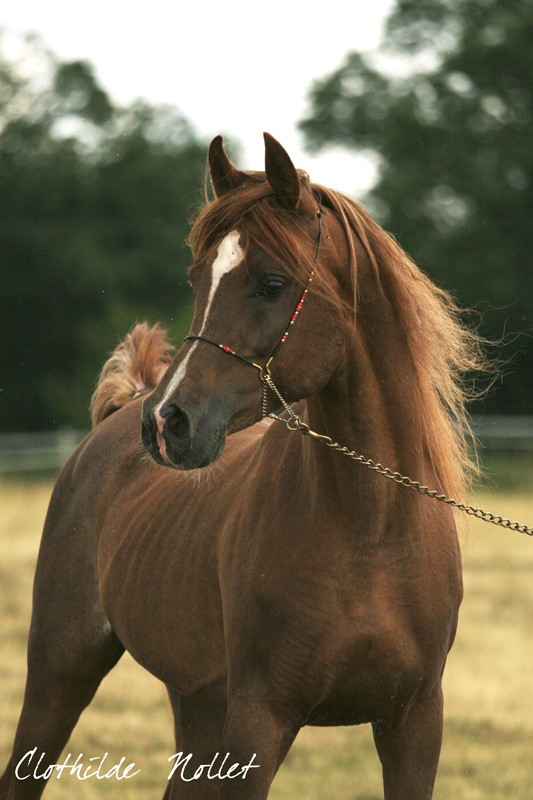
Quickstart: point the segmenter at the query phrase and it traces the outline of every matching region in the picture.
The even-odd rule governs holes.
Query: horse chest
[[[441,673],[456,624],[457,605],[445,593],[440,595],[440,603],[428,602],[426,588],[374,575],[373,580],[366,580],[361,577],[351,585],[335,580],[311,584],[296,577],[282,590],[259,592],[250,604],[251,629],[241,632],[251,648],[251,663],[261,663],[265,671],[264,680],[281,696],[298,697],[300,706],[305,707],[308,724],[319,725],[354,724],[373,720],[398,717],[416,695],[435,682]]]
[[[366,620],[346,625],[326,639],[325,656],[322,666],[322,692],[319,702],[313,708],[309,718],[310,724],[325,725],[353,724],[393,716],[406,707],[423,685],[438,675],[440,659],[424,652],[416,633],[400,615],[389,614],[385,620],[370,614]],[[438,649],[442,657],[446,649],[441,645]]]

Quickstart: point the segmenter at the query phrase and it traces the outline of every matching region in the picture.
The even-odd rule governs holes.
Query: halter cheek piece
[[[183,341],[203,341],[220,349],[224,352],[255,368],[259,371],[259,377],[263,385],[263,399],[262,408],[263,416],[267,416],[267,392],[269,387],[278,397],[287,411],[289,407],[280,395],[272,381],[270,373],[270,365],[287,339],[291,328],[295,323],[300,313],[308,293],[310,285],[313,279],[320,253],[322,238],[322,221],[323,211],[321,206],[318,202],[316,214],[319,226],[313,267],[309,275],[306,285],[293,313],[285,331],[265,364],[261,365],[241,355],[228,345],[217,342],[205,336],[199,335],[187,335]]]

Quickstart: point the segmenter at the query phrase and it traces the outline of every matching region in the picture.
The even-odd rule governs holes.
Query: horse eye
[[[256,294],[260,296],[273,297],[279,295],[283,292],[287,285],[286,281],[278,277],[270,277],[262,284],[260,290]]]

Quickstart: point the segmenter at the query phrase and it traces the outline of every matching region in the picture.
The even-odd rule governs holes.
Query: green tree
[[[503,359],[517,352],[499,385],[482,404],[487,411],[530,413],[533,382],[531,333],[533,328],[533,151],[533,2],[526,0],[398,0],[385,28],[387,45],[374,58],[351,52],[337,71],[314,84],[310,93],[311,111],[300,124],[310,148],[316,150],[335,143],[377,155],[378,181],[365,200],[383,225],[394,234],[409,253],[439,283],[452,290],[463,305],[475,306],[486,299],[481,332],[493,339],[508,338]]]
[[[0,352],[0,425],[3,430],[43,429],[67,425],[88,426],[87,407],[97,374],[105,357],[137,319],[161,320],[179,337],[188,324],[190,300],[185,275],[190,256],[184,241],[188,231],[187,216],[201,197],[205,167],[205,145],[175,109],[137,102],[126,108],[117,107],[96,80],[91,65],[84,62],[60,63],[36,40],[26,42],[23,63],[31,58],[39,67],[32,78],[22,77],[22,69],[0,56],[0,242],[2,348]]]

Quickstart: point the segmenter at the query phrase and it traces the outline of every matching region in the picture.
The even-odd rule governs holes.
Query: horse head
[[[256,423],[262,416],[262,370],[268,364],[282,393],[291,402],[309,397],[326,385],[337,364],[340,352],[340,309],[331,299],[336,290],[334,272],[325,267],[338,254],[329,234],[322,234],[324,212],[305,172],[297,171],[287,153],[273,137],[265,133],[265,172],[243,172],[233,165],[225,153],[221,136],[215,138],[209,148],[210,173],[215,197],[200,214],[190,234],[194,260],[189,276],[194,296],[194,315],[190,333],[154,392],[144,402],[141,433],[146,447],[156,462],[184,470],[206,466],[218,458],[224,447],[226,435]]]

